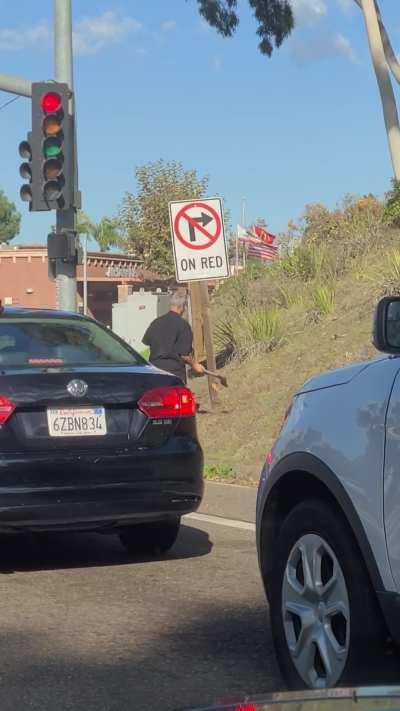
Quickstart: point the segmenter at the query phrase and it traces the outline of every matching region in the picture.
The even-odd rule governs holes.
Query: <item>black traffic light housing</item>
[[[32,146],[31,148],[32,140],[32,134],[28,132],[27,139],[21,142],[19,146],[19,153],[24,162],[20,166],[20,176],[27,182],[20,188],[20,196],[23,201],[31,203],[32,199]]]
[[[53,280],[56,278],[57,270],[57,262],[64,262],[72,264],[77,264],[81,263],[81,252],[78,239],[75,232],[71,230],[65,230],[60,233],[53,232],[49,234],[47,239],[48,261],[48,268],[49,278]]]
[[[75,182],[75,137],[73,116],[69,112],[70,91],[67,84],[52,82],[38,82],[32,84],[32,130],[28,135],[27,140],[22,142],[19,147],[19,152],[24,161],[20,167],[20,175],[28,182],[23,185],[20,192],[21,198],[28,202],[30,211],[65,210],[75,206],[76,187]]]

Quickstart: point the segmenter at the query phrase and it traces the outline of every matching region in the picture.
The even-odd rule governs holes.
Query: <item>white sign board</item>
[[[223,216],[221,200],[217,198],[170,202],[170,212],[171,230],[175,262],[177,282],[185,282],[212,279],[221,279],[229,276],[229,265],[224,230]]]

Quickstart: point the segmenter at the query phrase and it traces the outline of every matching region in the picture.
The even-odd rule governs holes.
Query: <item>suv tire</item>
[[[274,568],[267,582],[270,595],[271,626],[279,665],[289,689],[312,688],[318,689],[332,686],[373,682],[370,672],[378,667],[370,662],[384,658],[385,629],[381,613],[359,550],[348,525],[340,513],[319,500],[310,500],[297,505],[286,518],[280,530]]]

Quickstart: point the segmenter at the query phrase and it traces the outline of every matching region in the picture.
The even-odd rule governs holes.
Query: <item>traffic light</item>
[[[32,130],[27,140],[20,143],[19,152],[24,161],[20,167],[20,175],[28,182],[22,186],[20,193],[22,200],[29,202],[30,211],[42,211],[54,209],[63,210],[74,206],[75,200],[74,159],[75,155],[73,118],[69,111],[70,93],[67,84],[50,82],[32,83]]]
[[[32,162],[31,133],[29,133],[26,140],[21,142],[19,146],[19,154],[24,161],[20,166],[20,174],[22,178],[28,182],[23,185],[20,190],[20,196],[23,201],[31,203],[32,201]]]

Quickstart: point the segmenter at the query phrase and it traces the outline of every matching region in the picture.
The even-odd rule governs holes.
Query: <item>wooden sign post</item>
[[[191,323],[193,334],[193,344],[195,360],[199,362],[203,361],[205,357],[205,353],[202,312],[201,295],[199,282],[190,282],[189,286],[191,313]]]
[[[193,339],[195,359],[200,362],[206,359],[207,365],[207,369],[216,371],[216,363],[213,340],[212,328],[212,324],[210,316],[209,303],[208,284],[205,280],[204,282],[190,282],[190,296],[192,321]],[[211,409],[218,401],[217,391],[214,386],[214,378],[211,376],[207,376]]]
[[[209,300],[208,283],[206,282],[200,282],[201,300],[202,308],[203,330],[207,364],[207,369],[216,372],[216,361],[214,349],[212,324],[210,315]],[[208,376],[208,385],[211,409],[218,401],[218,396],[215,387],[215,378]]]

